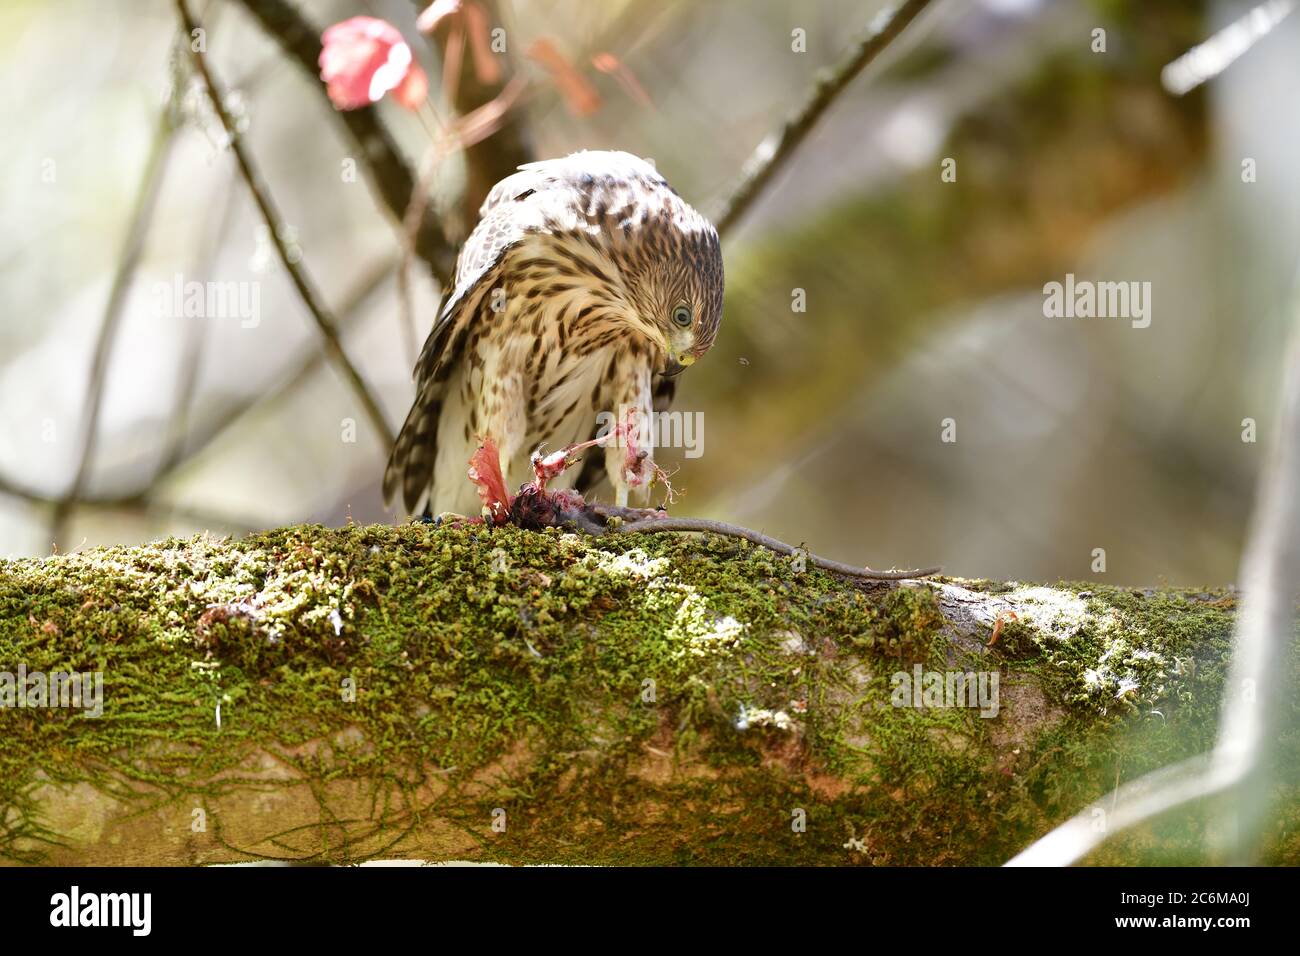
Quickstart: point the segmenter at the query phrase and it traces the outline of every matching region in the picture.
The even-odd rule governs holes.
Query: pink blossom
[[[337,109],[348,110],[360,108],[376,102],[391,91],[398,102],[413,110],[426,98],[428,90],[427,78],[398,30],[386,21],[372,17],[358,16],[331,26],[322,35],[322,48],[319,60],[321,78],[327,85],[327,93]]]

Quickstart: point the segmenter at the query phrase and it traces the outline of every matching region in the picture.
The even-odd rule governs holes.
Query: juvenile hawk
[[[496,185],[483,203],[480,220],[460,252],[453,289],[423,348],[414,373],[418,393],[394,447],[384,478],[385,500],[392,501],[400,486],[402,503],[413,512],[426,500],[430,512],[478,513],[477,489],[466,477],[468,461],[484,437],[495,442],[509,489],[530,477],[529,454],[544,443],[551,451],[595,436],[598,413],[632,409],[642,422],[671,402],[675,375],[710,349],[720,323],[724,279],[718,234],[709,222],[681,199],[649,163],[622,152],[589,151],[526,165]],[[604,450],[602,460],[620,506],[650,473],[626,469],[624,451],[611,443]],[[585,491],[599,479],[597,451],[578,474],[563,474],[551,484]]]

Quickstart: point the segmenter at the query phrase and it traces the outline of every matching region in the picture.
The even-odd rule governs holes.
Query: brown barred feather
[[[587,152],[525,166],[496,185],[483,204],[480,221],[460,252],[452,289],[426,341],[414,371],[417,398],[396,441],[382,484],[390,502],[400,486],[403,505],[412,510],[428,495],[434,511],[446,505],[476,509],[469,483],[461,480],[472,448],[484,436],[501,446],[507,480],[519,477],[535,444],[561,445],[591,436],[596,413],[628,405],[663,411],[671,400],[676,380],[661,373],[704,355],[715,339],[722,309],[723,269],[717,231],[678,196],[650,164],[622,152]],[[614,482],[625,481],[614,454],[591,453],[575,478],[583,490],[596,483],[602,460]],[[690,327],[674,326],[673,314],[684,302],[691,311]]]

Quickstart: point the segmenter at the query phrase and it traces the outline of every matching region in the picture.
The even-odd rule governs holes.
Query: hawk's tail
[[[385,504],[391,504],[400,483],[403,503],[408,512],[413,512],[424,494],[430,490],[435,462],[438,423],[441,411],[441,400],[431,395],[420,395],[414,403],[397,438],[382,480]]]

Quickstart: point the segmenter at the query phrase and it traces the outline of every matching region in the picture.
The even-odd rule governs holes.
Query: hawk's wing
[[[491,188],[480,210],[479,222],[459,252],[452,295],[446,300],[417,365],[417,383],[428,362],[439,359],[435,348],[446,341],[439,336],[465,300],[487,274],[500,264],[507,251],[531,233],[578,225],[579,220],[591,221],[600,204],[592,200],[609,194],[611,185],[638,180],[672,191],[666,181],[649,163],[625,153],[579,152],[565,157],[526,164]]]
[[[453,289],[441,308],[439,316],[424,346],[415,370],[417,389],[422,386],[424,379],[435,373],[438,366],[456,357],[444,353],[450,330],[456,323],[465,304],[486,277],[500,265],[506,253],[530,234],[544,228],[547,218],[543,202],[528,202],[543,184],[536,173],[522,171],[504,179],[494,187],[481,207],[479,223],[463,245],[458,257]]]
[[[459,359],[465,335],[475,319],[483,299],[494,285],[508,251],[531,234],[547,228],[555,221],[557,194],[551,189],[559,180],[548,168],[558,161],[530,164],[495,185],[480,210],[480,220],[459,253],[453,288],[442,307],[415,366],[416,398],[395,443],[383,479],[384,500],[392,501],[400,484],[404,506],[412,511],[429,488],[435,466],[438,421],[441,415],[443,386]]]
[[[464,338],[508,250],[541,225],[541,216],[521,215],[523,202],[508,202],[499,197],[494,209],[486,204],[480,222],[466,242],[458,260],[454,289],[447,299],[425,343],[414,370],[416,398],[395,443],[383,479],[384,501],[392,501],[400,484],[403,504],[412,511],[430,486],[435,464],[438,421],[441,415],[443,386],[460,355]]]

